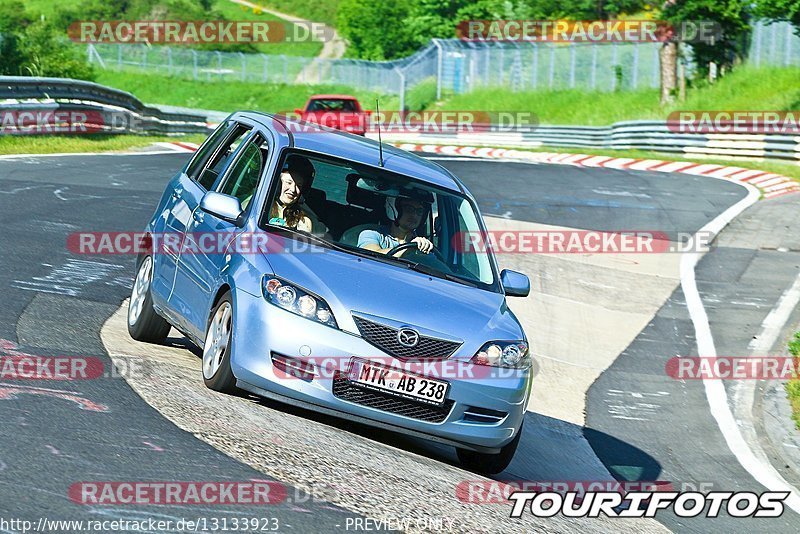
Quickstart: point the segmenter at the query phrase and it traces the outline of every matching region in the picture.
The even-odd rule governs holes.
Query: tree
[[[800,0],[758,0],[755,5],[755,16],[775,20],[782,20],[791,22],[795,27],[795,32],[800,36]]]
[[[380,60],[391,59],[408,55],[417,48],[404,23],[410,11],[409,3],[399,0],[388,0],[384,2],[374,2],[370,0],[341,0],[337,18],[338,29],[349,42],[348,54],[361,59]]]
[[[720,38],[711,42],[695,42],[691,44],[695,61],[700,75],[707,74],[712,64],[719,67],[731,67],[744,56],[746,48],[746,35],[750,28],[748,23],[751,3],[749,0],[667,0],[662,11],[662,18],[677,28],[681,28],[683,23],[701,21],[713,21],[719,25]]]

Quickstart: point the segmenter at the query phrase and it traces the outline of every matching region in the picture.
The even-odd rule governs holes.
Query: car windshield
[[[334,111],[355,112],[356,108],[355,101],[347,99],[315,99],[310,102],[308,109],[309,112],[324,111]]]
[[[334,248],[405,266],[434,276],[497,291],[495,267],[485,247],[474,246],[482,232],[478,214],[473,203],[460,193],[432,186],[389,171],[293,151],[282,162],[279,178],[275,182],[260,222],[265,229],[286,228],[311,235]]]

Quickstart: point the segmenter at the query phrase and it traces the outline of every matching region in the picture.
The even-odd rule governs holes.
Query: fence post
[[[538,72],[539,54],[538,49],[539,51],[539,45],[535,43],[530,43],[533,48],[533,55],[532,78],[532,85],[535,90],[538,84]]]
[[[575,88],[575,80],[576,58],[576,45],[573,41],[570,44],[570,79],[569,84],[570,88]]]
[[[555,55],[555,48],[551,43],[550,48],[550,54],[549,77],[549,88],[553,88],[554,77]]]
[[[269,56],[265,54],[260,54],[262,58],[263,62],[262,81],[262,82],[266,83],[268,79],[268,62]]]
[[[597,60],[598,46],[596,42],[592,46],[591,70],[590,77],[590,85],[591,89],[596,89],[596,78]]]
[[[639,55],[640,46],[638,43],[633,45],[633,56],[632,79],[631,83],[633,89],[638,89],[638,77]]]
[[[660,67],[659,46],[656,44],[653,48],[653,58],[651,63],[653,71],[651,86],[653,88],[658,88],[660,85],[659,77],[660,79]]]
[[[240,52],[239,53],[241,61],[241,79],[243,82],[246,81],[247,73],[247,66],[246,57],[244,53]]]
[[[222,56],[220,51],[216,51],[217,59],[217,70],[218,70],[217,74],[220,78],[222,75]]]
[[[760,64],[760,60],[762,44],[762,31],[763,27],[761,21],[758,21],[755,25],[755,31],[753,51],[754,60],[754,64],[759,67]]]
[[[283,83],[286,84],[288,83],[288,59],[286,55],[283,55]]]
[[[172,55],[171,48],[167,46],[168,71],[168,75],[172,76]]]
[[[436,97],[437,101],[441,99],[442,79],[443,59],[443,52],[441,44],[439,39],[432,39],[437,49],[438,58],[437,59],[437,95]]]
[[[196,51],[191,49],[193,61],[193,79],[196,80],[198,79],[198,55]]]
[[[769,57],[773,62],[777,63],[775,59],[777,51],[777,31],[770,32],[771,36],[770,48]],[[774,23],[770,25],[771,27]]]
[[[616,42],[612,42],[612,57],[611,66],[612,70],[611,83],[611,91],[614,91],[616,89],[617,75],[617,70],[618,50]]]
[[[500,49],[500,59],[498,68],[499,74],[499,85],[503,85],[504,63],[505,56],[504,49],[504,48],[501,44]]]
[[[399,67],[395,67],[395,71],[396,71],[400,79],[400,83],[399,104],[400,117],[404,117],[405,101],[405,76]]]
[[[793,27],[790,23],[786,23],[786,38],[785,49],[784,66],[789,66],[791,63],[792,43],[793,33]]]
[[[117,65],[119,69],[121,69],[122,63],[122,45],[118,43],[117,48]]]

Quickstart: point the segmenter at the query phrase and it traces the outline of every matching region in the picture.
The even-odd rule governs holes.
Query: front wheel
[[[492,475],[497,474],[505,470],[511,462],[519,444],[522,433],[522,425],[513,440],[501,448],[500,452],[492,454],[488,453],[481,453],[470,450],[459,448],[455,449],[459,460],[464,467],[475,472],[486,475]]]
[[[140,263],[132,289],[127,316],[128,330],[131,337],[136,340],[145,342],[160,343],[165,340],[171,328],[170,324],[155,312],[153,305],[151,291],[151,286],[153,271],[153,261],[151,256],[147,256]]]
[[[226,393],[233,393],[237,391],[235,384],[235,378],[232,372],[230,362],[231,342],[233,335],[233,310],[231,292],[226,292],[219,300],[211,314],[203,348],[202,367],[203,376],[206,386],[213,390]]]

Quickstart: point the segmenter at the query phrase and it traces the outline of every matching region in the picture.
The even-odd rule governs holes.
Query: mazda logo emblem
[[[415,347],[419,342],[419,333],[413,329],[407,328],[403,328],[398,331],[397,338],[398,342],[402,345],[406,347]]]

